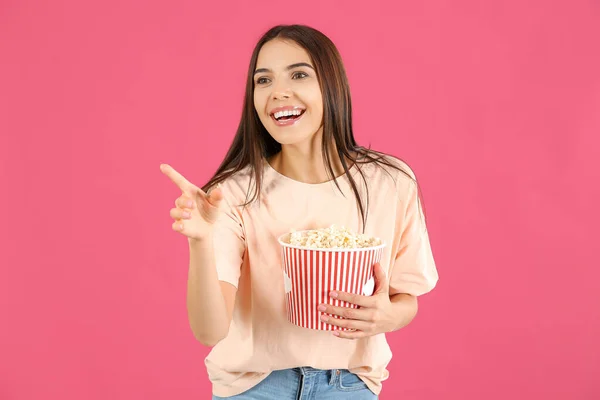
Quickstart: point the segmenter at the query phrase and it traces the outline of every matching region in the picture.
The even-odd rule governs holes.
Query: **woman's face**
[[[282,145],[299,144],[312,138],[322,128],[323,112],[322,95],[313,65],[307,52],[294,42],[275,39],[266,43],[260,50],[254,77],[254,106],[263,125],[273,138]]]

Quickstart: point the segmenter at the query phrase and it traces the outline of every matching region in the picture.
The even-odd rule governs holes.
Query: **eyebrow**
[[[303,67],[308,67],[314,70],[313,66],[309,64],[304,62],[299,62],[301,63],[296,63],[288,66],[285,70],[290,70],[295,68],[305,66]],[[255,75],[259,73],[263,73],[272,72],[270,69],[266,68],[255,69],[254,75]]]

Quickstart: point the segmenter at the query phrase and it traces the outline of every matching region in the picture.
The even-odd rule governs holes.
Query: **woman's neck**
[[[283,145],[281,151],[273,156],[268,161],[270,166],[280,173],[294,180],[310,184],[317,184],[326,182],[332,179],[327,173],[327,167],[324,162],[321,149],[310,151],[303,150],[295,146],[289,146]],[[330,158],[335,177],[337,178],[345,173],[344,169],[333,145],[330,151]]]

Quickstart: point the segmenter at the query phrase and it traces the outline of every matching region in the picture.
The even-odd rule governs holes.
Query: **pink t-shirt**
[[[331,332],[306,329],[292,324],[286,319],[285,293],[280,246],[276,238],[292,229],[299,230],[322,228],[335,224],[359,232],[362,225],[355,197],[346,175],[339,177],[338,182],[345,195],[340,192],[332,181],[319,184],[309,184],[296,181],[277,172],[265,160],[261,199],[243,209],[237,205],[245,203],[251,171],[249,166],[220,184],[224,196],[223,211],[215,227],[215,258],[219,279],[238,287],[232,320],[227,337],[214,347],[205,361],[215,396],[227,397],[247,390],[266,378],[271,371],[302,366],[308,366],[320,369],[347,369],[359,376],[376,395],[380,393],[383,381],[390,376],[386,368],[392,355],[384,334],[356,340],[336,338]],[[390,280],[390,294],[406,293],[418,296],[430,291],[436,284],[438,277],[418,199],[415,183],[404,174],[389,167],[385,169],[375,164],[361,164],[361,168],[368,182],[369,196],[368,216],[365,233],[382,239],[387,243],[381,262]],[[350,170],[364,199],[366,195],[365,184],[355,164]],[[414,177],[407,165],[395,158],[387,157]]]

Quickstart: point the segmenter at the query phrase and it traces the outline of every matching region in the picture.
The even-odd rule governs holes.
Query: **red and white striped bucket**
[[[282,247],[282,258],[286,296],[286,305],[287,317],[290,322],[298,326],[311,329],[331,331],[336,330],[348,330],[321,321],[320,318],[323,313],[317,310],[320,304],[328,304],[340,307],[358,308],[358,306],[329,297],[331,291],[339,291],[369,296],[373,294],[374,282],[374,264],[381,260],[385,243],[374,247],[346,249],[310,249],[289,245],[290,232],[279,237],[279,242]],[[331,317],[342,318],[334,315],[326,314]]]

